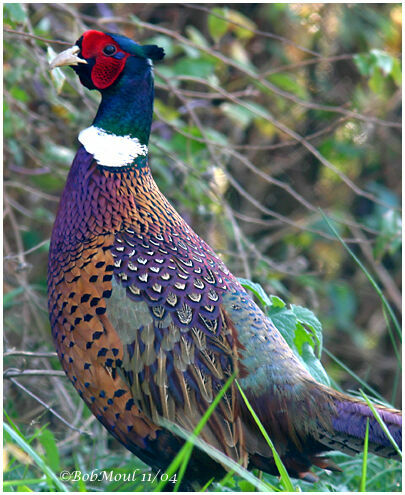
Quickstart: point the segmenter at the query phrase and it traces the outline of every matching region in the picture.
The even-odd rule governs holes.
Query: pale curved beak
[[[80,48],[76,45],[74,46],[62,52],[55,57],[50,64],[50,68],[51,70],[57,67],[66,66],[72,66],[77,65],[81,63],[87,64],[87,61],[79,57],[76,55],[80,52]]]

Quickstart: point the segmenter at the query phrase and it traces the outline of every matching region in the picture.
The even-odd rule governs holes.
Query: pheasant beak
[[[50,68],[51,70],[57,67],[66,66],[74,66],[80,64],[78,63],[83,63],[87,64],[87,61],[79,57],[76,55],[80,52],[80,48],[75,44],[74,46],[62,52],[55,57],[50,64]]]

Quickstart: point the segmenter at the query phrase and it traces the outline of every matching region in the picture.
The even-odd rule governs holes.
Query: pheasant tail
[[[333,433],[324,433],[325,437],[320,438],[320,442],[333,449],[340,450],[352,455],[361,452],[364,447],[364,442],[367,420],[369,423],[369,451],[383,457],[392,458],[399,458],[398,451],[384,432],[370,408],[363,402],[348,397],[331,389],[329,393],[333,396],[336,411],[336,415],[332,417],[332,421]],[[379,406],[374,406],[381,419],[385,424],[398,448],[400,449],[402,444],[402,416],[399,411]]]

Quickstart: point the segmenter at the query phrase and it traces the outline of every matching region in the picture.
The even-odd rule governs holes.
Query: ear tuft
[[[144,45],[141,47],[143,53],[146,58],[149,58],[154,61],[160,60],[164,58],[165,54],[163,48],[159,47],[156,45]]]

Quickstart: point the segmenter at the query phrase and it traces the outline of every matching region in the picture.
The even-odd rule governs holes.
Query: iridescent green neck
[[[124,72],[119,81],[110,88],[102,91],[102,100],[95,118],[93,125],[104,130],[109,133],[119,136],[129,136],[132,138],[137,138],[141,144],[146,145],[148,144],[152,120],[154,91],[152,68],[148,71],[139,74],[131,71],[130,62],[129,58]]]

